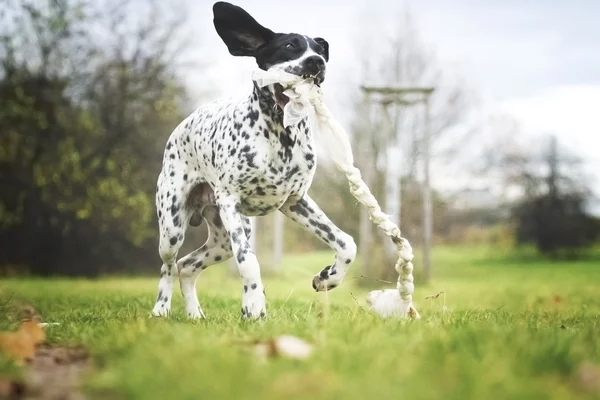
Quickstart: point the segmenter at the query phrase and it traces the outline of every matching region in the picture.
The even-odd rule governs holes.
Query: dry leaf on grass
[[[16,332],[4,332],[0,333],[0,351],[4,353],[18,362],[28,361],[32,360],[35,354],[37,346],[43,342],[45,338],[43,328],[39,326],[37,321],[33,320],[27,320],[21,323],[21,324]]]
[[[43,328],[39,320],[39,315],[31,305],[22,305],[19,311],[20,324],[17,330],[13,332],[0,332],[0,352],[15,360],[19,364],[24,362],[33,360],[37,348],[45,339],[45,334]]]
[[[577,370],[575,374],[575,382],[578,388],[582,389],[583,391],[591,393],[600,394],[600,367],[594,364],[590,363],[583,363]]]
[[[30,306],[22,306],[19,311],[21,323],[15,332],[0,332],[0,352],[5,354],[20,364],[27,360],[27,363],[21,382],[8,379],[0,379],[0,398],[26,398],[30,400],[47,399],[73,400],[82,398],[79,389],[83,375],[89,370],[91,366],[88,351],[81,347],[54,347],[43,343],[45,338],[44,327],[58,325],[60,323],[41,323],[39,314]]]
[[[255,350],[258,355],[265,358],[274,357],[282,357],[294,359],[307,359],[312,355],[313,349],[312,345],[296,337],[289,335],[283,335],[255,344]]]
[[[562,297],[558,295],[554,295],[552,298],[553,303],[560,303],[562,301]]]

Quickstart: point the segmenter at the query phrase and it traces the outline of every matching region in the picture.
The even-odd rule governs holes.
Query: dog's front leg
[[[217,201],[222,222],[229,236],[231,243],[233,253],[242,281],[242,307],[241,309],[242,317],[248,319],[256,319],[266,317],[266,312],[264,286],[261,279],[260,268],[257,257],[250,245],[249,238],[244,229],[243,216],[238,212],[239,201],[233,197],[224,197],[218,196]]]
[[[317,291],[331,290],[339,285],[356,256],[357,247],[352,237],[339,229],[306,193],[301,199],[290,199],[284,204],[280,210],[283,214],[299,224],[329,246],[334,251],[336,255],[334,264],[326,267],[318,274],[314,276],[312,284],[313,288]]]

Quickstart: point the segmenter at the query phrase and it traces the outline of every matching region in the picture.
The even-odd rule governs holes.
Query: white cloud
[[[550,86],[529,97],[517,98],[498,104],[499,111],[512,115],[520,122],[524,131],[534,134],[554,133],[558,135],[560,140],[573,151],[591,158],[598,157],[598,150],[600,146],[600,84],[594,85],[572,85]]]

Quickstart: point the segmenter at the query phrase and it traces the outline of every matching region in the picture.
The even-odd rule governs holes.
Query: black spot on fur
[[[252,109],[254,110],[249,111],[247,115],[247,117],[250,121],[250,125],[251,129],[255,124],[259,117],[259,114],[258,110]]]
[[[187,260],[183,263],[183,268],[187,267],[195,263],[198,260],[195,258],[191,258]]]
[[[236,256],[238,263],[243,263],[245,260],[245,255],[246,251],[245,250],[240,248],[237,253],[237,256]]]
[[[289,180],[295,175],[299,172],[299,166],[295,165],[291,170],[289,170],[285,177],[286,180]]]
[[[308,218],[309,214],[308,212],[300,202],[297,203],[297,204],[290,206],[289,210],[300,215],[306,218]]]

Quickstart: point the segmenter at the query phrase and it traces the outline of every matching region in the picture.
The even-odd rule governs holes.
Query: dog
[[[267,317],[265,294],[258,260],[249,243],[251,232],[250,216],[262,216],[278,211],[302,226],[329,246],[335,253],[335,261],[313,277],[312,286],[315,291],[331,290],[340,284],[356,255],[356,246],[352,237],[339,229],[307,194],[312,182],[317,164],[314,138],[307,117],[293,127],[283,128],[283,110],[288,100],[279,84],[259,88],[255,82],[251,93],[240,99],[216,100],[197,109],[176,127],[167,140],[160,174],[157,181],[156,204],[159,227],[159,254],[163,262],[158,287],[158,295],[152,312],[153,316],[169,316],[175,276],[178,276],[188,319],[204,318],[204,314],[198,300],[195,287],[198,276],[206,268],[234,257],[242,282],[241,314],[243,319],[253,320]],[[213,21],[216,32],[225,44],[230,54],[237,57],[253,57],[260,69],[282,71],[312,79],[318,86],[324,82],[329,53],[329,44],[325,39],[292,33],[276,33],[262,26],[242,8],[225,2],[216,2],[213,6]],[[208,225],[209,237],[204,245],[177,261],[178,251],[183,242],[188,226],[199,226],[203,221]]]

